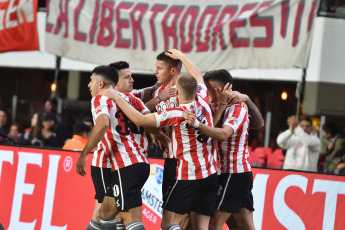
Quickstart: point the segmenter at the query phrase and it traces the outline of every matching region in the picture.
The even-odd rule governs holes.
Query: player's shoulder
[[[91,101],[94,105],[100,104],[107,103],[112,100],[107,97],[103,95],[99,95],[101,94],[94,96]]]
[[[163,90],[167,87],[166,84],[164,84],[160,86],[153,91],[153,94],[158,93]]]

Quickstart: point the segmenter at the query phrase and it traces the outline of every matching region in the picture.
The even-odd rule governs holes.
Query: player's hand
[[[76,164],[76,169],[77,173],[81,175],[81,176],[85,176],[87,174],[85,168],[85,167],[87,160],[87,156],[80,155],[80,156]]]
[[[246,103],[248,101],[249,97],[245,94],[241,94],[241,93],[237,91],[233,91],[231,92],[230,103],[234,103],[238,102],[242,103],[242,102]]]
[[[110,87],[106,89],[105,89],[101,92],[100,93],[100,94],[109,98],[114,101],[115,101],[120,97],[121,97],[115,89],[111,87]]]
[[[163,90],[159,93],[159,98],[163,101],[167,100],[172,97],[175,97],[176,95],[176,88],[167,88]]]
[[[194,124],[196,119],[194,114],[189,111],[184,112],[186,113],[185,118],[186,123],[192,127],[193,127]]]
[[[287,119],[288,126],[289,124],[289,129],[290,129],[292,133],[294,130],[298,125],[298,124],[297,120],[295,116],[292,116]]]
[[[165,52],[165,55],[170,57],[176,60],[181,60],[181,58],[184,54],[180,51],[175,49],[171,49],[167,52]]]
[[[168,150],[168,147],[170,140],[166,135],[161,132],[160,132],[156,134],[154,134],[154,144],[155,142],[156,146],[160,146],[159,147],[162,151],[164,146],[166,150],[167,148]]]
[[[223,92],[221,92],[217,94],[217,98],[219,103],[228,104],[230,100],[231,96],[232,88],[232,84],[231,84],[228,82],[224,87],[222,91]]]

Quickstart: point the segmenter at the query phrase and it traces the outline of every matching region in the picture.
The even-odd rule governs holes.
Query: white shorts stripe
[[[220,201],[218,206],[217,209],[217,211],[220,207],[224,199],[226,192],[226,191],[228,187],[229,182],[232,174],[229,175],[229,176],[226,184],[224,190],[221,201]]]
[[[176,180],[176,181],[170,192],[168,197],[163,208],[164,209],[168,202],[173,191],[177,184],[178,180]]]

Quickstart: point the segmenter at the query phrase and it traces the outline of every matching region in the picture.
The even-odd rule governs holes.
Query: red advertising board
[[[92,215],[94,204],[94,191],[90,174],[90,169],[91,155],[90,155],[86,169],[88,173],[84,178],[75,172],[75,165],[80,153],[72,152],[27,148],[8,147],[0,146],[0,202],[1,206],[0,213],[0,221],[4,228],[16,230],[21,229],[53,229],[74,229],[85,229]]]
[[[0,223],[7,229],[85,229],[91,218],[94,206],[94,190],[90,174],[91,154],[85,167],[88,173],[84,178],[76,173],[75,165],[79,156],[78,152],[61,151],[41,149],[0,146]],[[256,229],[344,229],[345,217],[345,177],[301,172],[261,169],[253,168],[254,180],[253,190],[254,202],[254,222]],[[163,161],[158,159],[150,159],[151,169],[150,176],[142,191],[143,207],[143,222],[146,229],[159,230],[162,214],[161,188],[163,171]]]
[[[0,52],[13,51],[17,51],[38,50],[39,46],[38,44],[37,19],[37,12],[38,0],[29,0],[23,1],[9,0],[7,1],[0,1]]]

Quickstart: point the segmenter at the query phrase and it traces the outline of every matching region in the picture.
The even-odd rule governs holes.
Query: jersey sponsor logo
[[[157,111],[160,112],[158,111],[163,111],[167,109],[167,108],[171,108],[178,107],[178,105],[177,101],[173,101],[175,102],[163,103],[159,104],[157,107]]]

